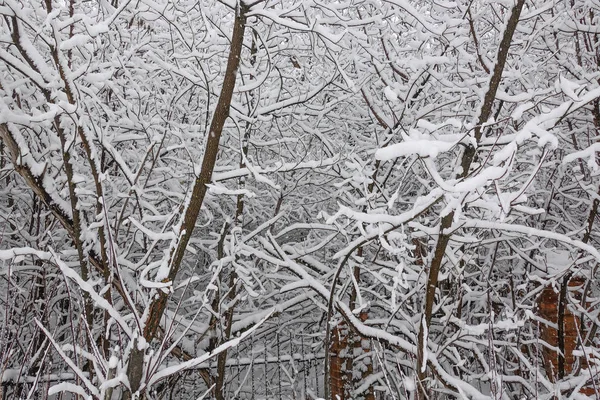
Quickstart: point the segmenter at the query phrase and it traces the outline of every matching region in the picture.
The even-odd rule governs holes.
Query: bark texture
[[[427,344],[427,338],[432,319],[436,290],[438,286],[438,279],[445,253],[452,234],[451,229],[455,213],[451,212],[441,219],[438,239],[432,260],[430,265],[425,297],[425,305],[419,330],[417,356],[418,399],[428,399],[427,378],[427,360],[425,360],[425,348]],[[483,126],[492,115],[494,103],[505,66],[513,36],[518,24],[525,0],[518,0],[512,10],[497,52],[496,62],[489,83],[488,89],[485,93],[481,110],[474,133],[475,143],[479,143],[483,134]],[[457,179],[465,179],[469,174],[471,165],[476,155],[477,148],[471,145],[465,149],[460,162],[461,170],[457,175]]]
[[[236,13],[227,65],[221,93],[207,134],[206,145],[199,175],[195,179],[189,204],[185,210],[180,230],[180,239],[169,260],[170,267],[166,282],[174,281],[181,265],[189,241],[192,235],[208,188],[207,185],[212,181],[212,174],[216,163],[222,131],[229,114],[232,97],[235,86],[237,74],[243,43],[246,21],[246,7],[242,2]],[[154,339],[167,304],[168,293],[160,291],[150,306],[149,314],[144,329],[143,336],[148,343]],[[143,377],[143,369],[133,364],[143,362],[143,357],[139,357],[139,353],[144,351],[134,346],[131,354],[127,372],[131,390],[134,394],[140,388]]]

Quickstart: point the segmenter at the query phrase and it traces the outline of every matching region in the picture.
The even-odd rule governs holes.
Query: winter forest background
[[[600,220],[600,3],[592,0],[338,0],[0,0],[0,399],[365,399],[571,399],[600,397],[599,302]]]

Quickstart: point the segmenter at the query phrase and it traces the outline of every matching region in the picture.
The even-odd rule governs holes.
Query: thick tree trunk
[[[578,359],[580,368],[588,368],[586,357],[578,357],[574,355],[574,351],[577,347],[583,326],[581,319],[568,308],[569,297],[568,292],[574,292],[572,296],[578,301],[582,300],[587,280],[581,276],[573,276],[569,273],[564,276],[559,293],[555,292],[553,286],[547,286],[542,292],[538,300],[539,315],[545,320],[555,324],[557,328],[545,324],[541,324],[541,337],[550,347],[557,348],[557,352],[546,346],[543,347],[544,368],[548,379],[552,382],[556,382],[575,372],[574,368]],[[583,387],[580,392],[589,395],[594,394],[593,385]],[[589,307],[589,302],[583,306]]]

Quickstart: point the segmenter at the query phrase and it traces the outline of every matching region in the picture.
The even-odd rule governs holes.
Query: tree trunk
[[[438,279],[447,246],[452,235],[451,229],[454,217],[453,211],[442,218],[440,226],[438,240],[430,267],[426,288],[425,305],[419,329],[418,339],[417,360],[418,399],[428,399],[427,376],[427,362],[425,358],[428,334],[431,322],[436,291],[438,284]],[[518,24],[520,16],[525,0],[518,0],[512,11],[498,49],[497,59],[481,109],[474,135],[475,142],[479,143],[483,134],[483,126],[492,115],[493,107],[497,92],[508,55],[513,36]],[[461,170],[456,179],[465,179],[469,174],[470,168],[476,154],[476,148],[471,145],[465,149],[461,161]]]
[[[247,7],[241,2],[235,17],[230,50],[222,89],[207,136],[205,150],[200,172],[196,179],[193,187],[189,205],[185,211],[180,231],[180,239],[176,247],[172,252],[169,260],[170,270],[165,281],[170,282],[174,281],[181,265],[189,241],[193,233],[197,219],[207,191],[207,185],[211,182],[219,148],[219,144],[224,125],[228,117],[242,49],[245,29]],[[146,342],[150,343],[154,338],[158,328],[168,300],[168,294],[162,291],[158,291],[157,295],[150,305],[148,317],[143,334]],[[128,368],[128,377],[132,392],[136,391],[141,385],[143,377],[143,365],[134,365],[143,363],[144,350],[140,350],[134,344],[130,357]]]

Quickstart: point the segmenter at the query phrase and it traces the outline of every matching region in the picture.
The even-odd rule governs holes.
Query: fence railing
[[[300,399],[304,400],[317,398],[323,396],[325,351],[322,339],[311,337],[276,334],[268,339],[264,338],[250,338],[241,345],[231,350],[226,365],[226,383],[224,389],[226,398],[231,399],[266,400]],[[216,362],[209,364],[212,373],[216,373]]]

